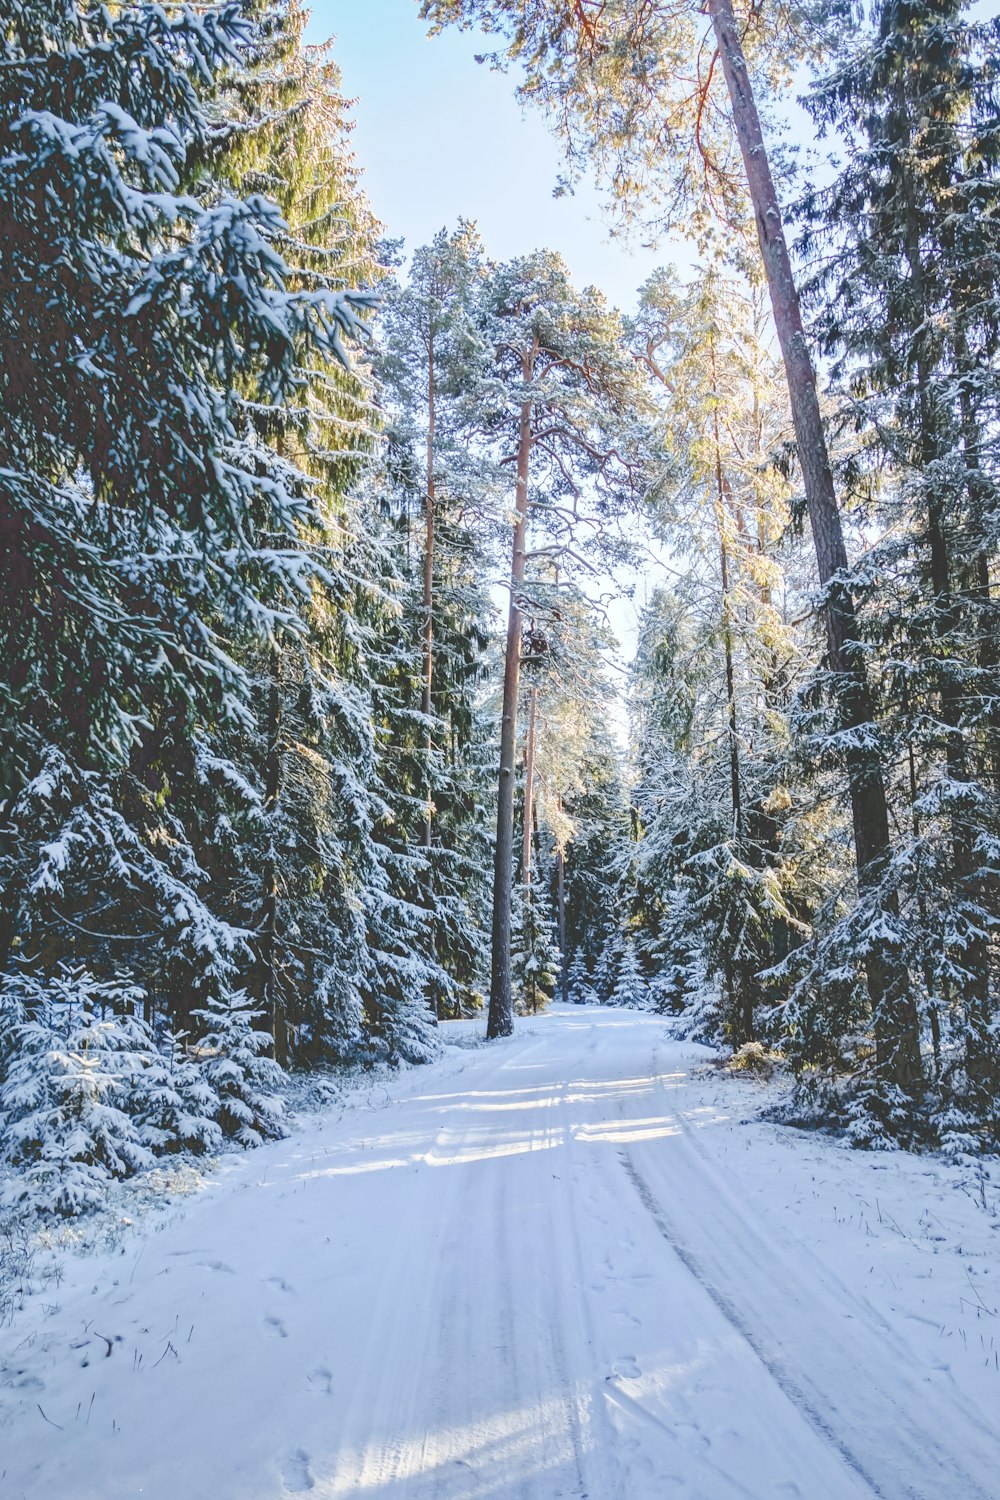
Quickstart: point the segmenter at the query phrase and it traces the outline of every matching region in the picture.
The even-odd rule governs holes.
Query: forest
[[[311,44],[299,0],[224,0],[212,5],[6,0],[0,33],[0,1158],[6,1207],[59,1217],[99,1206],[109,1185],[172,1157],[280,1137],[288,1078],[431,1062],[449,1022],[482,1016],[491,1045],[553,1002],[644,1011],[746,1067],[782,1070],[782,1120],[837,1131],[858,1147],[930,1147],[962,1160],[1000,1147],[1000,21],[958,0],[704,0],[422,0],[427,28],[484,30],[526,109],[541,111],[564,148],[566,183],[596,178],[623,233],[686,235],[695,268],[655,272],[623,313],[546,248],[502,262],[467,218],[405,248],[368,204],[335,48]],[[613,601],[647,581],[634,659],[623,670],[614,651]],[[824,160],[797,158],[781,129],[783,103],[797,91]]]

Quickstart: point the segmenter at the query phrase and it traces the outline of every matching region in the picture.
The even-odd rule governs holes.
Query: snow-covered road
[[[5,1500],[268,1500],[309,1491],[317,1500],[554,1500],[568,1496],[597,1500],[861,1500],[980,1500],[1000,1496],[1000,1372],[995,1367],[997,1221],[959,1190],[945,1167],[908,1157],[862,1158],[832,1142],[741,1121],[753,1084],[695,1074],[704,1052],[669,1040],[658,1019],[630,1013],[556,1008],[499,1045],[459,1050],[247,1157],[228,1157],[205,1191],[159,1229],[107,1256],[70,1259],[62,1287],[34,1298],[0,1339],[0,1496]]]

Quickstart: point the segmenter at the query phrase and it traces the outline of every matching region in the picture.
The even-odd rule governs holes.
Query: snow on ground
[[[1000,1285],[994,1193],[933,1159],[853,1154],[838,1142],[744,1119],[755,1112],[756,1085],[704,1069],[706,1050],[670,1040],[660,1019],[636,1013],[555,1007],[501,1044],[449,1049],[441,1063],[400,1076],[352,1109],[312,1118],[290,1139],[223,1162],[202,1193],[113,1252],[68,1258],[61,1287],[32,1298],[0,1337],[0,1497],[21,1500],[272,1500],[308,1492],[317,1500],[431,1500],[795,1500],[981,1500],[1000,1496]]]

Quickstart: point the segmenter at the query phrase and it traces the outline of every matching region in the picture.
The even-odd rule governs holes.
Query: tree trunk
[[[428,353],[428,413],[425,518],[425,542],[423,564],[423,636],[422,640],[423,668],[421,703],[421,714],[429,721],[432,709],[433,663],[433,571],[435,536],[435,482],[436,396],[434,350],[434,340],[431,336]],[[433,748],[431,732],[428,724],[425,735],[425,772],[427,791],[423,836],[424,848],[431,848],[432,830],[431,759]]]
[[[277,957],[278,894],[277,853],[273,821],[276,816],[281,788],[281,760],[280,751],[281,717],[280,649],[273,648],[268,657],[269,677],[267,699],[266,744],[264,775],[264,803],[269,826],[262,878],[262,906],[257,943],[258,962],[260,967],[262,1004],[271,1028],[275,1061],[284,1066],[288,1059],[288,1041],[286,1020],[280,998],[276,969]]]
[[[524,816],[521,878],[525,886],[531,882],[532,866],[533,831],[535,737],[537,706],[537,687],[532,684],[529,701],[529,717],[525,761]]]
[[[727,710],[727,723],[733,834],[740,846],[740,859],[747,857],[743,844],[744,824],[741,785],[734,661],[729,554],[726,530],[726,502],[728,482],[723,472],[719,424],[714,340],[712,350],[713,394],[716,403],[713,413],[716,480],[716,517],[719,543]],[[727,955],[727,970],[731,975],[730,1011],[733,1045],[737,1047],[754,1039],[753,1014],[753,983],[751,969],[745,958],[735,962],[732,955]]]
[[[559,847],[556,854],[557,929],[559,947],[561,956],[560,989],[564,1004],[568,998],[568,965],[566,953],[566,906],[565,883],[565,858],[563,849]]]
[[[870,722],[873,716],[868,686],[858,651],[858,634],[853,600],[846,586],[830,582],[848,563],[819,403],[815,375],[807,345],[779,205],[731,0],[706,0],[722,61],[755,217],[773,314],[786,373],[792,415],[820,581],[826,590],[826,621],[830,666],[842,678],[839,693],[843,728],[849,730]],[[918,1019],[901,953],[894,947],[871,956],[865,965],[876,1035],[877,1062],[881,1074],[909,1091],[918,1087],[921,1080]],[[859,886],[864,890],[877,884],[889,849],[888,813],[882,769],[876,755],[858,746],[847,754]],[[884,900],[891,918],[899,908],[894,894]]]
[[[509,609],[504,673],[493,900],[491,990],[487,1029],[488,1040],[513,1033],[513,1009],[511,983],[511,890],[514,831],[514,776],[517,709],[520,673],[521,635],[521,597],[525,573],[528,483],[531,448],[531,402],[522,403],[517,457],[516,516],[513,538]]]
[[[729,554],[726,536],[726,482],[722,466],[714,338],[712,348],[712,387],[715,404],[713,412],[716,484],[716,517],[719,543],[726,687],[731,793],[734,835],[738,838],[742,838],[743,826],[740,781],[740,769],[733,647],[733,637],[729,569]]]

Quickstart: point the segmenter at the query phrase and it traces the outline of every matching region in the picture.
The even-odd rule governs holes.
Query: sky
[[[462,216],[477,221],[489,255],[498,260],[544,247],[560,251],[579,285],[596,284],[613,303],[625,309],[633,307],[637,288],[658,265],[688,259],[684,247],[629,251],[609,241],[597,192],[583,184],[571,198],[551,196],[562,165],[560,149],[534,110],[525,116],[514,97],[514,80],[475,63],[475,54],[490,45],[482,36],[450,30],[431,39],[418,15],[418,0],[315,0],[308,36],[313,42],[335,37],[334,56],[342,68],[345,94],[356,99],[354,145],[369,198],[390,237],[402,237],[411,251]]]
[[[584,183],[572,196],[552,197],[562,165],[561,150],[536,112],[524,113],[514,97],[514,80],[476,63],[474,55],[490,46],[484,37],[452,30],[428,39],[417,0],[315,0],[307,36],[314,43],[334,38],[333,54],[342,70],[345,95],[355,100],[353,144],[368,196],[389,237],[404,239],[409,252],[430,240],[440,227],[452,227],[460,216],[476,220],[490,257],[502,260],[543,247],[560,251],[578,285],[595,284],[624,311],[634,307],[637,289],[659,265],[690,264],[690,252],[682,245],[630,249],[610,240],[598,192]],[[633,596],[612,601],[607,617],[621,647],[609,662],[613,678],[622,684],[622,666],[634,653],[640,609],[653,588],[664,579],[652,561],[649,570],[620,581],[632,585]],[[625,737],[623,704],[612,710],[616,730]],[[496,602],[505,606],[506,594],[499,590]]]

